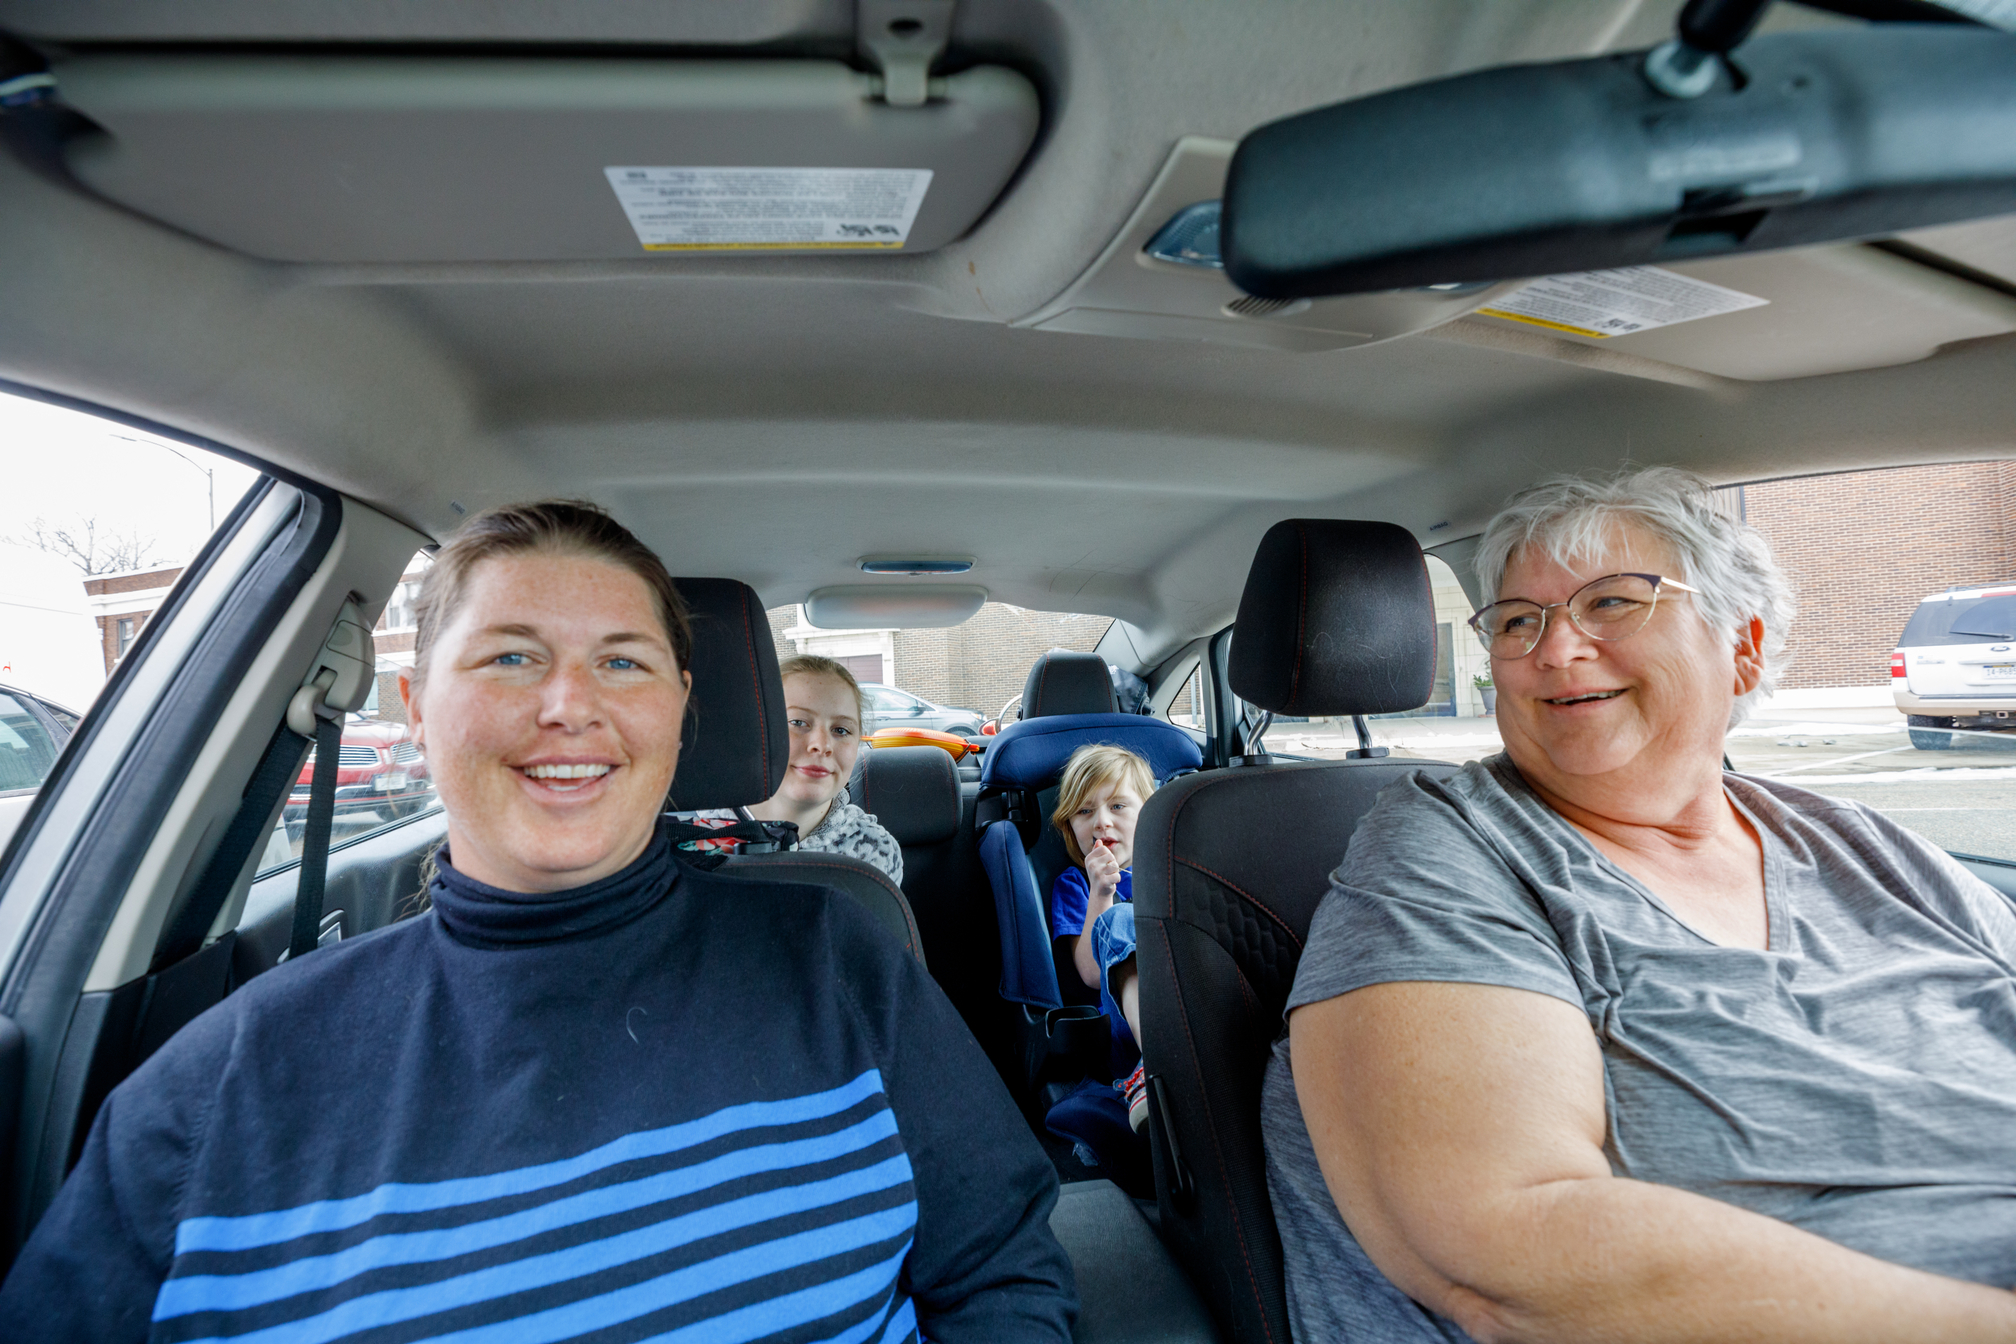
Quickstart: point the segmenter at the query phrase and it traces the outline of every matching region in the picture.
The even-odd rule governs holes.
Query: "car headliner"
[[[1672,0],[1339,0],[1237,5],[1215,0],[958,0],[954,56],[1015,65],[1043,91],[1044,127],[1021,172],[970,234],[927,256],[660,256],[613,262],[293,265],[245,258],[128,212],[13,154],[0,159],[0,376],[198,433],[337,488],[439,537],[466,511],[513,499],[565,493],[607,503],[680,573],[736,575],[777,605],[831,583],[859,583],[862,554],[974,555],[973,581],[1001,602],[1124,617],[1149,660],[1231,619],[1252,547],[1269,523],[1295,515],[1393,519],[1432,547],[1473,533],[1510,491],[1545,474],[1639,462],[1677,462],[1724,481],[1881,464],[2005,456],[2016,415],[2016,335],[1960,340],[1912,363],[1753,382],[1475,318],[1379,345],[1309,354],[1014,328],[1083,273],[1134,208],[1180,135],[1234,138],[1264,121],[1341,98],[1482,66],[1649,46],[1671,29]],[[165,44],[526,43],[661,53],[767,44],[763,54],[840,54],[852,41],[845,0],[459,5],[447,0],[331,6],[302,0],[112,3],[107,0],[0,0],[0,26],[59,54],[106,44],[141,53]],[[1974,235],[2010,256],[2016,221]],[[1778,27],[1841,22],[1779,5]]]

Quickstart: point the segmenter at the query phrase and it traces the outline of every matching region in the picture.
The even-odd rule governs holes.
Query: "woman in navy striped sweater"
[[[541,503],[474,518],[440,553],[421,594],[417,659],[403,690],[450,822],[426,915],[279,966],[191,1024],[113,1093],[99,1114],[79,1163],[0,1291],[0,1336],[10,1340],[854,1340],[1069,1340],[1075,1308],[1069,1265],[1047,1227],[1056,1178],[983,1055],[924,971],[848,899],[819,888],[731,881],[684,864],[656,819],[675,767],[689,682],[686,619],[671,581],[653,553],[593,506]]]

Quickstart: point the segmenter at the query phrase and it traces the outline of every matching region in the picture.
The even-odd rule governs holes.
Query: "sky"
[[[158,542],[152,566],[185,563],[210,532],[210,480],[203,471],[214,472],[216,517],[221,519],[258,476],[254,470],[217,455],[148,436],[141,431],[74,411],[0,392],[0,538],[27,542],[32,522],[39,515],[53,525],[68,527],[95,516],[100,534],[134,532]]]

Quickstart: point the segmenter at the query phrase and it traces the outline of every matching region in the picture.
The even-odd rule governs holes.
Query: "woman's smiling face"
[[[859,707],[855,691],[835,676],[801,672],[783,679],[791,748],[790,761],[778,796],[802,808],[830,802],[850,776],[861,748]]]
[[[1559,793],[1570,778],[1607,777],[1616,788],[1652,781],[1688,762],[1719,761],[1734,698],[1755,686],[1761,665],[1754,649],[1708,627],[1690,594],[1662,592],[1647,625],[1624,640],[1594,640],[1575,627],[1561,607],[1552,611],[1538,646],[1521,659],[1492,658],[1492,675],[1498,691],[1497,718],[1507,751],[1523,773]],[[1667,547],[1634,527],[1619,526],[1602,555],[1567,568],[1532,546],[1515,552],[1505,570],[1500,593],[1545,605],[1565,602],[1591,579],[1624,571],[1679,577],[1679,560]]]
[[[531,552],[488,558],[470,570],[451,618],[437,635],[417,694],[406,676],[401,682],[413,733],[424,752],[448,817],[451,860],[466,875],[501,889],[525,892],[560,890],[598,880],[627,866],[648,846],[677,762],[690,675],[680,668],[646,582],[622,566],[577,555]]]

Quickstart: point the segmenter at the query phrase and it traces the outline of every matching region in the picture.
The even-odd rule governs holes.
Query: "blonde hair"
[[[868,707],[867,700],[857,680],[848,668],[832,658],[811,654],[799,654],[783,659],[779,667],[781,681],[795,675],[827,676],[837,679],[849,689],[855,700],[857,708],[857,719],[865,736],[868,720]]]
[[[1050,820],[1062,837],[1067,853],[1075,865],[1083,866],[1085,860],[1069,821],[1094,792],[1115,784],[1131,785],[1144,802],[1154,790],[1155,784],[1149,763],[1138,754],[1119,746],[1102,744],[1077,748],[1067,762],[1060,781],[1058,802]]]

